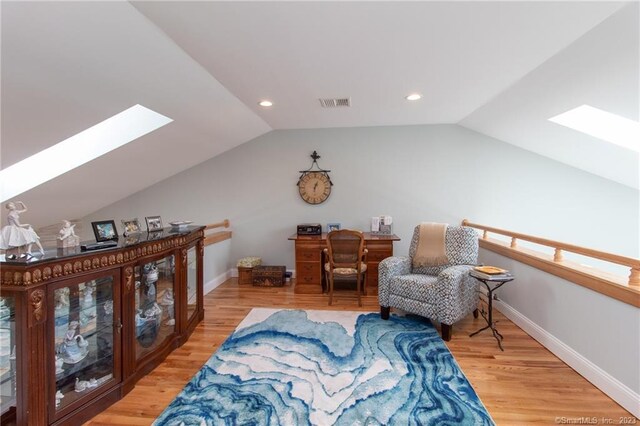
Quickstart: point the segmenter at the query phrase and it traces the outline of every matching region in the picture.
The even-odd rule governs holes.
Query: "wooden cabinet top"
[[[204,226],[190,226],[184,230],[178,231],[172,231],[168,228],[154,233],[142,233],[119,238],[117,246],[100,250],[82,251],[77,247],[70,249],[47,249],[44,256],[37,255],[27,260],[6,260],[5,255],[0,256],[0,266],[2,270],[0,276],[0,284],[6,286],[27,286],[69,277],[74,275],[107,268],[120,266],[127,263],[136,261],[147,256],[182,247],[204,237]]]
[[[364,237],[365,241],[400,241],[400,239],[397,235],[393,234],[389,235],[375,235],[370,232],[363,232]],[[327,233],[324,232],[320,235],[300,235],[294,234],[289,237],[288,240],[303,241],[324,241],[327,237]]]

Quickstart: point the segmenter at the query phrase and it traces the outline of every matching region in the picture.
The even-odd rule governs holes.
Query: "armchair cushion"
[[[357,274],[357,268],[352,268],[338,267],[333,269],[333,273],[335,274],[342,275],[353,275]],[[363,262],[361,262],[360,267],[360,271],[361,273],[366,271],[367,269],[367,264]],[[329,272],[331,270],[330,263],[325,263],[325,271]]]

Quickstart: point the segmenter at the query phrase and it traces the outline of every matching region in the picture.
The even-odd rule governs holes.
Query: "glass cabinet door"
[[[113,276],[107,276],[54,289],[54,310],[55,390],[55,412],[59,413],[97,388],[103,386],[117,375],[114,351],[116,327],[114,323],[114,291],[115,285]]]
[[[136,359],[138,360],[151,353],[170,336],[175,332],[176,326],[175,311],[174,307],[175,259],[174,254],[161,259],[137,266],[135,270],[135,324],[136,346]]]
[[[187,283],[187,317],[190,321],[197,308],[197,290],[198,270],[196,250],[195,246],[189,249],[187,253],[187,263],[186,267]]]
[[[15,413],[16,409],[17,382],[16,379],[16,345],[15,300],[13,296],[0,297],[0,416],[9,415],[10,410]]]

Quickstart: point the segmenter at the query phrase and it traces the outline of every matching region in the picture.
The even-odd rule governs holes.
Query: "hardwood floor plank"
[[[498,425],[557,424],[556,417],[578,418],[591,416],[610,418],[617,424],[619,417],[634,417],[497,311],[494,316],[499,322],[497,326],[503,335],[505,352],[501,352],[491,334],[485,331],[471,339],[468,335],[485,324],[482,318],[475,319],[471,315],[454,325],[452,340],[446,343],[487,409]],[[188,342],[168,356],[164,362],[137,383],[134,389],[125,397],[85,424],[94,426],[109,425],[149,425],[157,417],[232,332],[253,307],[263,307],[329,310],[379,311],[377,296],[363,296],[363,307],[357,307],[357,299],[352,291],[335,291],[333,305],[328,307],[328,296],[313,294],[294,294],[292,287],[270,288],[240,285],[234,277],[205,296],[205,318],[197,327]]]

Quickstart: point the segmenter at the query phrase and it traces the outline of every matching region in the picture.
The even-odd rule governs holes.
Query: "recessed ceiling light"
[[[169,118],[140,105],[135,105],[73,136],[8,167],[0,171],[0,201],[4,201],[31,189],[134,140],[155,130],[173,121]]]
[[[583,105],[548,119],[551,121],[597,138],[623,147],[640,153],[640,122],[629,119],[588,105]]]
[[[422,98],[422,95],[421,95],[417,93],[414,93],[407,96],[406,95],[406,99],[410,101],[414,101],[418,100]]]
[[[258,103],[258,104],[263,107],[270,107],[274,104],[271,101],[267,100],[263,100]]]

